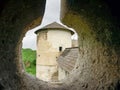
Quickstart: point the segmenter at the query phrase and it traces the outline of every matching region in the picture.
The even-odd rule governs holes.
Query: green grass
[[[34,75],[35,77],[36,73],[36,66],[31,66],[33,67],[26,68],[26,72],[28,72],[30,74]]]
[[[28,48],[29,49],[22,49],[22,60],[23,60],[26,72],[28,72],[30,74],[34,75],[35,77],[36,73],[36,51]]]

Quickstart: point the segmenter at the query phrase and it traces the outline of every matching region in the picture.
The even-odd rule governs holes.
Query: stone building
[[[78,40],[73,39],[72,42],[72,47],[78,47]]]
[[[35,32],[37,35],[37,54],[36,71],[36,77],[42,80],[47,81],[57,81],[58,79],[58,65],[56,61],[57,59],[63,51],[67,48],[72,47],[72,43],[71,36],[75,33],[62,25],[57,23],[58,22],[54,22],[40,29]]]
[[[76,61],[78,58],[79,52],[78,47],[73,47],[69,48],[66,48],[60,56],[59,56],[57,60],[58,66],[58,80],[60,81],[64,79],[71,73],[75,66],[76,62]]]

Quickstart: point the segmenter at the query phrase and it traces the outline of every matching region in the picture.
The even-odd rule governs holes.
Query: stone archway
[[[115,17],[114,17],[110,14],[111,10],[118,9],[113,6],[109,5],[112,3],[116,5],[115,1],[107,2],[98,1],[94,0],[61,0],[67,2],[63,3],[62,4],[62,15],[61,13],[62,22],[74,28],[75,28],[78,33],[79,37],[79,44],[80,56],[75,69],[72,75],[73,76],[68,78],[70,79],[65,81],[65,84],[59,87],[52,87],[49,84],[32,77],[25,73],[22,67],[21,56],[21,41],[26,31],[24,29],[28,24],[34,20],[39,17],[42,18],[44,9],[45,1],[46,0],[23,0],[19,1],[13,0],[0,1],[0,37],[0,54],[1,52],[0,61],[0,89],[5,90],[41,90],[49,90],[47,89],[56,90],[80,90],[78,89],[85,90],[119,90],[120,88],[120,62],[119,58],[120,54],[120,41],[119,20],[119,16],[117,12]],[[35,24],[36,25],[39,23]]]

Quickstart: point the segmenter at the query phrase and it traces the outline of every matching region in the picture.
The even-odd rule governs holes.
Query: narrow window
[[[60,53],[62,51],[62,47],[60,45],[59,50]]]
[[[44,32],[43,39],[46,40],[47,40],[47,32]]]

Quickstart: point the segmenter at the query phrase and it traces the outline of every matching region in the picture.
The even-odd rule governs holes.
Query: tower
[[[75,33],[62,25],[57,23],[58,22],[54,22],[40,29],[35,32],[37,35],[37,53],[36,70],[36,77],[42,80],[47,81],[54,81],[58,79],[58,71],[56,59],[58,58],[61,53],[61,52],[65,50],[65,48],[71,47],[72,43],[71,36]]]

